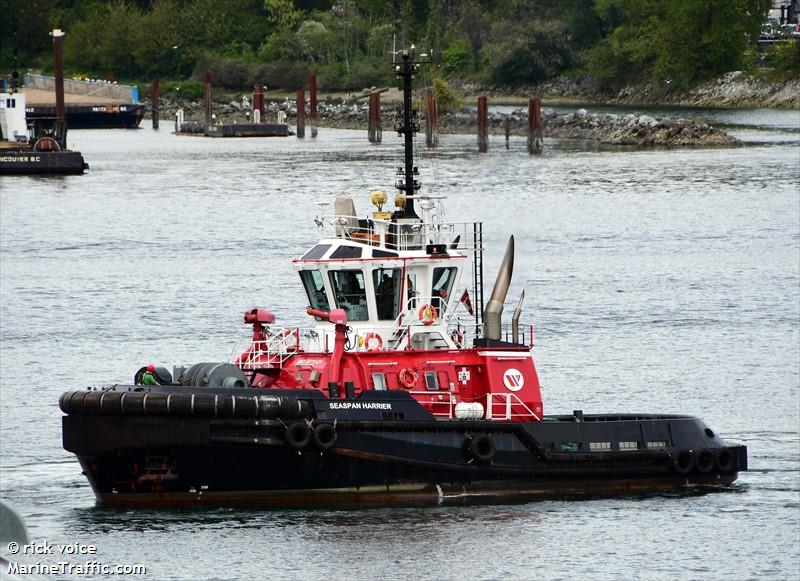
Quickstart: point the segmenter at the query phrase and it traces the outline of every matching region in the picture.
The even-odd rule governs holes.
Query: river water
[[[221,140],[173,136],[169,129],[70,131],[71,146],[82,151],[92,170],[84,176],[56,178],[0,177],[0,493],[20,510],[37,542],[95,544],[97,560],[108,565],[145,564],[148,579],[498,578],[788,579],[800,573],[800,112],[705,110],[699,113],[747,142],[743,148],[624,150],[548,139],[543,157],[528,157],[523,139],[493,139],[488,154],[478,155],[474,136],[445,136],[435,154],[421,150],[421,179],[426,192],[446,196],[449,220],[484,220],[487,280],[493,280],[508,235],[516,235],[517,257],[510,301],[526,290],[523,318],[533,322],[546,413],[667,412],[700,415],[723,437],[748,444],[751,468],[729,491],[579,500],[551,499],[516,504],[325,510],[228,509],[143,511],[99,509],[75,459],[61,448],[58,397],[64,390],[128,380],[141,365],[227,360],[234,342],[249,338],[240,315],[254,305],[272,309],[282,324],[304,323],[305,298],[289,261],[314,242],[317,202],[330,202],[341,190],[353,194],[360,213],[368,211],[367,192],[377,188],[391,191],[401,156],[400,139],[387,131],[382,146],[367,143],[365,132],[322,129],[318,138]],[[23,557],[19,563],[64,561],[64,557]],[[687,117],[697,112],[671,108],[657,113]]]

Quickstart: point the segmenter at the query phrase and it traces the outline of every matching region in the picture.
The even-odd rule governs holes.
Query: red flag
[[[474,311],[469,297],[468,290],[467,292],[466,288],[459,301],[464,304],[465,307],[470,315],[474,315]]]

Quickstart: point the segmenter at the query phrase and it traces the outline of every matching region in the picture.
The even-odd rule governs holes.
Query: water
[[[517,257],[510,301],[526,288],[523,319],[535,322],[537,358],[547,413],[634,411],[689,413],[701,416],[723,437],[748,444],[751,468],[728,492],[575,500],[552,499],[517,504],[301,511],[221,509],[165,511],[100,510],[75,459],[61,448],[58,397],[65,390],[130,379],[137,368],[152,360],[165,365],[228,359],[233,344],[250,336],[240,317],[247,307],[266,306],[285,324],[304,323],[305,299],[289,261],[314,242],[316,204],[347,190],[366,213],[368,190],[391,188],[401,157],[400,140],[387,131],[383,146],[368,145],[365,132],[322,130],[318,139],[208,140],[150,131],[71,131],[71,140],[92,166],[88,175],[62,178],[0,178],[0,493],[20,508],[36,541],[94,544],[103,564],[146,564],[150,579],[357,578],[645,578],[650,579],[795,578],[800,570],[800,385],[800,125],[797,112],[715,111],[747,147],[715,150],[634,150],[548,140],[543,158],[528,158],[523,139],[512,139],[510,152],[495,138],[488,154],[477,155],[474,136],[444,136],[442,148],[420,161],[423,183],[429,193],[446,194],[449,219],[485,221],[487,280],[493,280],[508,235],[516,235]],[[671,110],[677,116],[692,116],[693,110]]]

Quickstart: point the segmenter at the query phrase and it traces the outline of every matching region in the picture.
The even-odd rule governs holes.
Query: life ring
[[[370,332],[366,334],[364,342],[367,351],[378,351],[382,349],[383,345],[382,337],[378,334],[374,332]],[[372,343],[373,339],[375,342],[374,346]]]
[[[323,423],[315,427],[313,434],[313,439],[315,446],[321,450],[327,450],[334,446],[337,439],[337,434],[335,429],[331,424]]]
[[[398,380],[400,384],[404,387],[408,389],[415,388],[418,377],[418,373],[414,369],[408,368],[404,368],[399,371],[398,376]]]
[[[288,445],[293,449],[298,451],[304,449],[310,443],[312,436],[311,431],[307,423],[301,421],[290,424],[287,428],[285,434],[285,438]]]
[[[469,453],[473,458],[479,462],[489,462],[495,456],[496,450],[495,444],[492,438],[485,434],[480,434],[470,439],[468,447]]]
[[[732,451],[728,447],[718,448],[715,454],[715,463],[717,468],[720,473],[726,473],[734,471],[735,461],[735,457]]]
[[[673,466],[676,472],[681,475],[687,475],[693,471],[695,464],[693,450],[680,450],[673,458]]]
[[[715,456],[713,451],[709,449],[703,449],[698,452],[695,463],[698,472],[702,474],[707,474],[713,471],[715,464]]]
[[[418,316],[423,325],[427,326],[432,325],[435,321],[437,317],[437,312],[436,308],[429,304],[425,304],[420,307],[418,312]]]

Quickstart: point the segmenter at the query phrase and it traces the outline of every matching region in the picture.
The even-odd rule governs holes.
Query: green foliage
[[[472,60],[472,55],[471,48],[465,40],[458,39],[453,42],[443,51],[442,60],[442,68],[444,72],[453,75],[463,74],[463,72],[469,70]]]
[[[741,67],[749,40],[757,38],[762,23],[771,5],[771,0],[673,0],[666,2],[655,0],[598,0],[595,7],[596,13],[609,31],[606,37],[591,49],[588,56],[589,69],[597,79],[608,85],[618,85],[633,79],[646,78],[654,82],[685,88],[713,77],[721,73]]]
[[[237,90],[248,89],[253,82],[267,80],[271,87],[294,89],[305,84],[308,71],[314,70],[325,90],[348,90],[394,83],[387,61],[395,38],[400,49],[413,43],[425,51],[433,50],[440,72],[450,78],[473,78],[511,87],[535,83],[583,66],[603,84],[611,87],[633,81],[649,80],[684,87],[737,67],[753,68],[756,56],[751,47],[772,0],[481,0],[0,0],[0,75],[9,73],[16,50],[20,67],[52,68],[52,44],[47,32],[55,26],[66,30],[65,59],[67,70],[148,82],[154,77],[184,80],[211,70],[215,84]],[[767,60],[781,70],[796,71],[796,43],[768,53]]]
[[[492,82],[500,85],[513,86],[539,83],[555,76],[573,66],[574,60],[563,30],[556,27],[541,24],[531,27],[514,23],[508,23],[495,31],[496,39],[490,48],[490,58],[494,66],[489,77]]]
[[[184,99],[196,101],[201,100],[204,96],[205,89],[203,83],[195,82],[178,82],[170,81],[161,84],[160,91],[162,96],[171,99]]]
[[[455,111],[459,109],[463,106],[463,100],[455,92],[446,81],[440,78],[433,79],[433,90],[438,98],[439,111],[442,113],[446,113]]]
[[[794,39],[787,42],[779,43],[772,46],[767,56],[773,67],[773,75],[779,77],[795,77],[800,76],[800,40]]]

